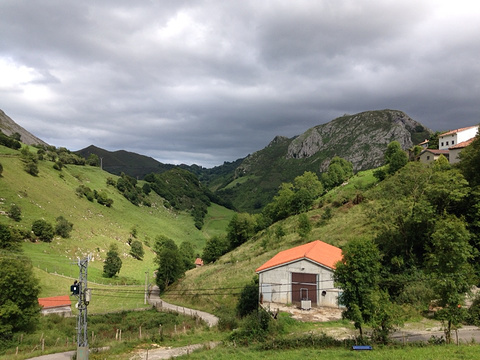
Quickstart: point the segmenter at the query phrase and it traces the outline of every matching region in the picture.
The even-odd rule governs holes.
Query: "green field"
[[[473,359],[478,359],[480,356],[480,346],[476,344],[458,346],[454,345],[447,346],[405,347],[391,348],[393,347],[383,347],[375,348],[371,351],[353,351],[349,349],[328,349],[308,348],[288,350],[261,351],[250,348],[244,348],[231,346],[227,347],[221,347],[206,351],[195,352],[187,356],[180,357],[177,359],[222,359],[255,360],[259,359],[270,360],[288,360],[321,359],[337,360],[348,359],[395,360],[447,360],[456,359],[460,360]]]
[[[151,207],[133,205],[118,192],[116,188],[107,185],[107,178],[118,178],[96,167],[68,165],[60,171],[53,169],[53,163],[49,161],[38,161],[39,176],[31,176],[24,171],[19,152],[0,146],[0,161],[3,171],[0,181],[0,223],[29,232],[34,221],[42,218],[54,226],[57,216],[62,216],[74,225],[69,238],[55,237],[52,242],[35,242],[25,241],[22,245],[23,251],[31,260],[42,289],[39,296],[44,297],[68,294],[70,284],[79,276],[78,260],[90,256],[88,271],[88,279],[90,288],[95,283],[101,285],[137,285],[142,293],[138,295],[138,299],[131,299],[131,294],[112,303],[99,301],[91,307],[93,311],[105,312],[111,309],[115,310],[143,306],[143,289],[147,276],[149,285],[154,283],[153,273],[157,266],[154,262],[155,255],[152,249],[156,237],[162,235],[172,239],[179,245],[184,240],[192,243],[197,254],[201,254],[206,241],[209,237],[223,233],[233,214],[231,210],[212,204],[208,210],[203,228],[199,230],[195,227],[192,216],[185,212],[177,212],[163,206],[164,200],[152,191],[149,196]],[[121,272],[115,278],[106,278],[102,276],[103,264],[108,248],[112,243],[118,246],[122,264]],[[76,194],[76,188],[81,185],[87,186],[93,190],[106,192],[114,202],[111,208],[89,201],[85,197],[79,198]],[[145,253],[142,261],[137,260],[131,256],[128,241],[132,239],[132,231],[135,230],[137,239],[142,242]],[[6,216],[12,203],[21,207],[22,218],[20,222],[16,222]],[[139,181],[138,186],[142,186],[143,182]]]

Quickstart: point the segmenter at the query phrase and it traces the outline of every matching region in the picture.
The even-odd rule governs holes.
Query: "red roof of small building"
[[[422,154],[426,152],[429,152],[433,154],[440,155],[442,154],[448,156],[449,152],[448,150],[429,149],[426,149],[421,152],[421,154]]]
[[[199,266],[203,266],[204,264],[203,260],[200,258],[196,258],[195,263],[195,265]]]
[[[335,270],[335,264],[343,258],[341,249],[334,246],[318,240],[312,242],[289,249],[280,252],[261,266],[255,270],[257,273],[281,265],[302,259],[308,259]]]
[[[49,308],[65,306],[71,306],[71,301],[68,295],[64,295],[66,296],[61,296],[42,298],[38,298],[38,301],[40,305],[44,308]]]
[[[449,150],[451,149],[455,149],[464,148],[470,145],[475,139],[476,138],[472,138],[466,141],[462,142],[461,142],[449,148]]]
[[[475,126],[471,126],[457,129],[448,131],[439,135],[439,137],[441,137],[454,134],[460,132],[473,128],[477,128],[478,127],[476,124]]]

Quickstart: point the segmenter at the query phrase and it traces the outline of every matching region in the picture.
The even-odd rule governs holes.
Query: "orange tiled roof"
[[[466,141],[462,142],[461,142],[449,148],[450,149],[454,149],[463,148],[469,146],[475,139],[476,138],[472,138]]]
[[[321,264],[332,269],[335,269],[335,264],[343,258],[341,249],[318,240],[312,242],[286,250],[280,252],[261,266],[255,270],[257,273],[265,270],[274,267],[297,260],[305,258]]]
[[[63,306],[67,306],[65,305],[71,306],[71,301],[68,295],[64,295],[66,296],[60,296],[43,298],[39,298],[38,301],[41,307],[45,308],[49,308]]]
[[[196,258],[195,263],[195,265],[202,266],[204,265],[204,263],[202,259],[200,258]]]
[[[476,124],[475,126],[471,126],[448,131],[439,135],[439,137],[450,135],[467,130],[469,129],[478,127]]]
[[[421,154],[422,154],[426,152],[429,152],[433,154],[440,155],[440,154],[447,155],[449,154],[449,151],[447,150],[430,149],[426,149],[421,152]]]

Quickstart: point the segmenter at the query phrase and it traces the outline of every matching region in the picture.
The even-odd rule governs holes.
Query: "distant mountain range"
[[[243,159],[238,159],[210,169],[195,165],[176,165],[164,164],[150,157],[122,150],[111,152],[92,145],[76,152],[86,158],[91,154],[97,154],[101,159],[103,169],[117,175],[124,173],[140,179],[151,173],[161,173],[179,167],[190,171],[198,176],[200,180],[219,196],[232,203],[237,210],[254,212],[262,208],[273,198],[282,182],[289,182],[307,170],[320,174],[326,170],[330,161],[335,155],[352,162],[355,171],[375,168],[383,164],[386,147],[392,141],[397,140],[405,150],[431,136],[432,131],[399,110],[368,111],[352,115],[346,115],[309,129],[302,134],[292,138],[277,136],[263,149],[255,152]],[[1,111],[0,113],[0,129],[7,134],[16,132],[20,133],[22,142],[29,144],[47,144],[17,125]]]

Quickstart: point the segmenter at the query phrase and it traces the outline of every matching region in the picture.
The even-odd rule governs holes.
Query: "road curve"
[[[157,285],[153,286],[148,299],[149,304],[153,305],[157,308],[161,308],[191,316],[193,317],[196,316],[200,317],[203,320],[211,327],[218,325],[218,317],[209,313],[180,306],[175,305],[167,303],[159,297],[159,289]]]

